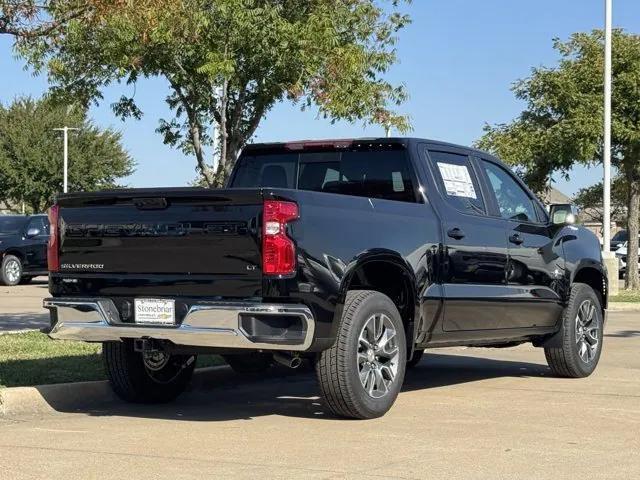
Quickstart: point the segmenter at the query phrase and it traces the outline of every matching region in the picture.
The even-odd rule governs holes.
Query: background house
[[[0,202],[0,215],[13,214],[19,213],[21,212],[21,208],[19,208],[7,202],[1,201]]]

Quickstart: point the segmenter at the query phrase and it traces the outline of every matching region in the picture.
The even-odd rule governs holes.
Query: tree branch
[[[78,18],[88,11],[88,6],[85,5],[77,10],[68,13],[60,19],[44,23],[37,27],[31,28],[23,26],[12,26],[11,20],[5,17],[0,17],[0,34],[8,34],[23,39],[31,39],[44,36],[47,36],[55,32],[72,20]]]
[[[184,107],[186,112],[189,125],[189,135],[196,157],[197,167],[207,184],[214,185],[215,178],[206,162],[201,139],[201,134],[202,126],[193,107],[179,85],[169,78],[170,83]]]

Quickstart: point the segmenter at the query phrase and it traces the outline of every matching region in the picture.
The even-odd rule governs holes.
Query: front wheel
[[[173,400],[185,390],[192,376],[196,362],[196,355],[172,355],[163,351],[151,351],[142,353],[134,350],[133,342],[129,340],[121,342],[104,342],[102,351],[103,361],[108,378],[115,393],[123,400],[134,403],[165,403]]]
[[[368,419],[382,416],[390,409],[399,394],[404,378],[406,362],[406,344],[404,328],[399,312],[393,302],[379,291],[348,291],[335,344],[329,349],[321,353],[316,364],[316,369],[321,393],[328,407],[335,415],[349,418]]]
[[[577,283],[572,287],[569,302],[563,314],[561,330],[557,333],[552,345],[545,347],[545,354],[548,364],[555,375],[563,377],[578,378],[589,376],[596,368],[601,354],[603,335],[603,315],[599,297],[589,285]]]

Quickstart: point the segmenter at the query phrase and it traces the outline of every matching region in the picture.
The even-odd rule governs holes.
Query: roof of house
[[[572,203],[572,199],[557,189],[552,187],[545,192],[539,195],[542,202],[548,205],[553,204],[568,204]]]

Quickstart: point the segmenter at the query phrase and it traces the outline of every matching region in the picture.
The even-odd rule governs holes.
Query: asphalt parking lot
[[[0,285],[0,332],[20,330],[38,329],[45,326],[49,323],[47,311],[42,306],[42,300],[48,296],[48,284],[47,277],[36,277],[30,284],[11,287]]]
[[[153,407],[112,403],[85,410],[0,419],[0,479],[167,478],[411,478],[546,478],[563,479],[640,478],[640,312],[613,312],[607,325],[602,361],[594,376],[581,380],[551,378],[542,351],[527,345],[506,349],[449,348],[429,351],[419,366],[407,375],[405,387],[393,409],[383,418],[370,421],[347,421],[329,417],[320,403],[313,374],[277,372],[260,379],[240,378],[225,368],[198,374],[191,390],[173,404]],[[39,285],[25,287],[25,306],[41,294]]]

